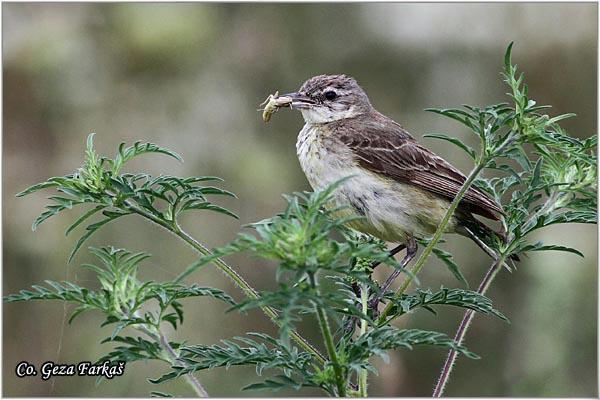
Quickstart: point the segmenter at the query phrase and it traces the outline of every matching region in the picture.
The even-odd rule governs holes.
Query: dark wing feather
[[[443,159],[419,144],[399,125],[392,120],[378,113],[374,113],[341,124],[337,128],[337,137],[350,148],[361,166],[367,169],[393,179],[399,182],[411,184],[450,200],[454,199],[466,179],[462,173]],[[464,196],[459,206],[462,210],[475,213],[491,219],[498,220],[502,211],[498,204],[485,193],[475,187],[471,187]]]

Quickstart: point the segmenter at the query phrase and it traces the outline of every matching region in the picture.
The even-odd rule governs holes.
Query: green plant
[[[386,357],[389,350],[433,344],[450,350],[434,395],[442,393],[458,353],[473,358],[478,357],[462,345],[475,311],[507,320],[484,295],[501,267],[511,268],[511,258],[529,251],[561,250],[581,255],[575,248],[530,242],[528,234],[554,223],[596,223],[596,137],[580,141],[565,134],[557,124],[569,114],[552,118],[541,113],[544,108],[528,98],[527,88],[511,62],[511,45],[506,52],[504,73],[512,101],[481,108],[468,106],[460,109],[434,109],[430,110],[458,121],[478,136],[481,145],[479,153],[457,139],[440,134],[428,135],[456,144],[474,160],[474,167],[435,235],[425,240],[426,248],[410,270],[403,270],[405,278],[397,292],[383,294],[386,306],[378,316],[368,306],[370,297],[379,295],[379,288],[370,277],[373,264],[383,263],[400,268],[380,240],[356,233],[345,226],[353,217],[338,218],[337,210],[326,207],[340,181],[323,191],[286,196],[286,209],[280,214],[249,226],[253,233],[241,233],[232,243],[212,251],[182,229],[179,220],[186,211],[211,211],[235,218],[234,214],[209,200],[209,196],[234,196],[231,192],[204,183],[220,179],[213,177],[180,177],[125,173],[121,171],[129,160],[144,153],[162,153],[180,160],[176,153],[150,143],[137,143],[127,148],[121,145],[114,159],[99,157],[93,149],[93,135],[88,136],[85,164],[72,175],[51,178],[18,194],[22,196],[44,188],[54,188],[60,193],[34,223],[34,228],[48,218],[77,205],[92,205],[66,230],[68,234],[97,214],[101,219],[88,224],[76,244],[69,260],[90,236],[107,223],[126,215],[138,215],[162,227],[192,246],[200,254],[197,261],[183,270],[173,281],[158,283],[139,279],[138,266],[148,255],[112,248],[90,249],[103,265],[83,265],[95,272],[102,288],[96,292],[68,282],[53,282],[4,297],[7,302],[38,300],[62,300],[78,304],[69,322],[81,313],[93,309],[105,315],[105,324],[114,324],[113,332],[105,341],[116,345],[101,361],[159,360],[168,363],[172,371],[149,381],[157,384],[183,376],[201,397],[208,395],[196,376],[199,371],[211,368],[254,364],[258,376],[270,369],[269,377],[244,389],[319,388],[331,396],[368,396],[368,372],[376,372],[372,356]],[[507,236],[490,244],[487,251],[494,259],[477,291],[455,288],[408,290],[432,253],[438,257],[462,284],[467,282],[451,255],[438,247],[446,224],[469,185],[476,185],[490,194],[505,208],[501,223]],[[207,295],[231,305],[230,311],[242,312],[258,308],[279,326],[278,337],[254,332],[215,344],[187,344],[168,340],[162,327],[166,322],[176,329],[183,321],[183,308],[180,299]],[[454,340],[441,332],[396,328],[393,321],[419,309],[434,312],[442,306],[460,307],[466,310]],[[257,293],[222,257],[239,252],[278,262],[276,291]],[[247,297],[238,303],[221,290],[182,283],[209,263],[223,271]],[[317,323],[325,355],[296,332],[297,323],[305,318]],[[495,170],[499,176],[487,179],[480,176],[485,169]]]
[[[496,256],[476,291],[483,295],[487,292],[497,274],[511,257],[530,251],[564,251],[584,256],[576,249],[560,245],[530,241],[531,233],[553,224],[574,223],[597,224],[597,135],[592,136],[584,140],[579,140],[567,135],[557,123],[575,114],[567,114],[551,117],[541,112],[551,106],[541,106],[529,97],[523,74],[519,74],[511,58],[512,42],[505,53],[503,78],[511,90],[508,94],[513,104],[501,104],[483,109],[466,106],[462,109],[432,110],[445,116],[459,121],[481,138],[481,149],[479,155],[474,157],[465,144],[457,142],[460,147],[473,157],[476,165],[470,176],[476,176],[482,168],[494,169],[503,172],[503,176],[490,179],[478,179],[464,185],[475,184],[489,193],[502,205],[505,211],[502,222],[506,238],[493,244],[491,249]],[[451,350],[443,367],[432,396],[437,397],[442,395],[458,354]],[[462,344],[475,313],[466,311],[454,337],[457,343]]]

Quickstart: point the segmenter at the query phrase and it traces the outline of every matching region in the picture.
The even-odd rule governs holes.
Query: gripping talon
[[[390,254],[396,250],[396,252],[400,251],[402,248],[406,248],[407,252],[400,265],[400,269],[394,270],[390,276],[386,280],[381,288],[379,294],[374,297],[369,303],[369,305],[375,314],[378,314],[377,306],[382,299],[385,294],[388,290],[392,283],[398,276],[401,272],[415,256],[417,252],[418,245],[414,238],[410,237],[406,244],[398,246],[391,251]]]

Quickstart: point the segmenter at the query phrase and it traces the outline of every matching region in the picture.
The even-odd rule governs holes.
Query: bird
[[[403,268],[415,257],[418,248],[417,239],[426,239],[434,234],[450,205],[466,179],[465,175],[447,161],[416,141],[414,137],[398,123],[379,112],[373,107],[367,94],[353,77],[341,75],[317,75],[304,82],[298,91],[272,98],[273,107],[267,106],[269,114],[284,106],[300,111],[305,123],[298,135],[296,148],[300,166],[313,190],[321,190],[343,178],[350,177],[339,185],[332,195],[331,207],[342,207],[344,214],[361,216],[349,223],[350,228],[398,245],[389,252],[393,255],[406,247],[406,254],[399,265]],[[481,216],[497,222],[503,214],[501,206],[481,189],[471,186],[464,195],[446,229],[446,233],[456,233],[470,238],[487,253],[495,256],[488,244],[495,239],[503,240],[503,233],[494,231],[475,216]],[[397,268],[383,284],[379,293],[384,294],[401,271]]]

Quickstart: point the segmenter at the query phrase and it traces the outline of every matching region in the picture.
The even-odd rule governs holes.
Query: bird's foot
[[[368,308],[371,312],[371,315],[373,319],[375,319],[379,317],[379,311],[378,306],[381,301],[381,297],[377,294],[376,296],[368,301]]]
[[[354,316],[350,316],[343,326],[343,330],[344,334],[349,334],[353,332],[358,322],[358,318]]]

